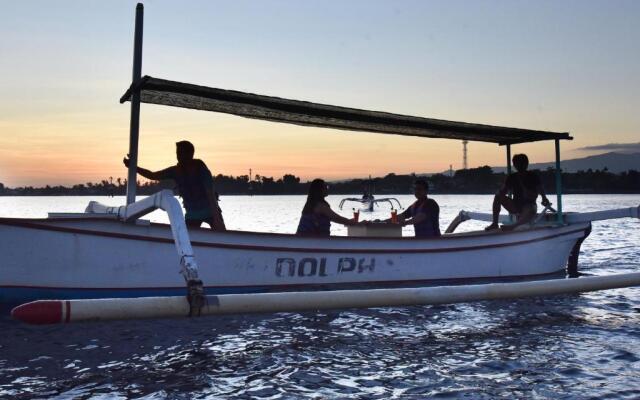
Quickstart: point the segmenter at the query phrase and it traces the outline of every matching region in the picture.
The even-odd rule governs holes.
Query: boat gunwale
[[[469,245],[464,247],[403,249],[331,248],[288,247],[278,246],[261,246],[242,244],[216,243],[191,240],[192,247],[207,247],[244,250],[249,251],[285,251],[299,253],[373,253],[384,254],[441,253],[480,250],[491,248],[515,246],[524,244],[552,239],[585,231],[585,226],[564,232],[556,233],[531,239],[509,242]],[[17,226],[26,228],[106,237],[164,243],[174,243],[173,239],[167,238],[91,230],[87,229],[48,225],[44,222],[69,222],[88,221],[83,218],[60,218],[54,219],[48,218],[38,219],[0,218],[0,225]],[[359,239],[398,242],[406,240],[430,242],[458,239],[465,240],[480,237],[495,237],[555,229],[568,228],[570,224],[558,227],[542,227],[521,231],[501,232],[464,236],[460,237],[442,236],[438,238],[389,238],[379,237],[373,238],[332,236],[328,238],[318,237],[307,237],[289,234],[237,231],[216,232],[205,228],[197,228],[200,230],[218,234],[271,236],[301,239],[318,239],[325,240],[340,239],[341,241]],[[103,221],[123,223],[109,218],[100,219],[93,218],[92,222]],[[149,226],[160,227],[171,227],[167,224],[153,223]]]
[[[231,235],[252,235],[302,239],[325,240],[354,240],[361,239],[377,241],[433,241],[450,240],[456,238],[471,238],[510,235],[521,233],[533,232],[548,229],[563,228],[571,226],[573,224],[568,223],[561,225],[542,225],[520,230],[503,231],[499,229],[487,231],[481,230],[448,234],[444,234],[438,237],[415,237],[410,236],[396,237],[370,236],[364,237],[360,236],[356,237],[352,236],[305,236],[292,233],[266,232],[233,230],[215,231],[209,228],[197,227],[189,227],[188,230],[193,231]],[[0,217],[0,225],[23,225],[27,226],[36,225],[40,226],[49,222],[78,222],[83,221],[121,223],[125,223],[109,214],[103,216],[97,217],[93,214],[86,214],[92,216],[91,218],[81,217],[59,217],[37,218],[24,218]],[[159,227],[171,227],[169,223],[150,222],[140,226],[144,227],[148,226]]]

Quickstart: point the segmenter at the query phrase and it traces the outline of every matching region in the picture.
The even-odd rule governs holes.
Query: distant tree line
[[[640,172],[632,170],[618,174],[611,173],[606,169],[579,171],[575,173],[562,173],[564,193],[640,193]],[[494,193],[505,179],[505,173],[494,173],[488,165],[482,167],[455,171],[454,175],[444,174],[436,174],[429,176],[420,176],[428,181],[431,188],[430,192],[440,194],[487,194]],[[240,194],[253,195],[307,194],[309,182],[301,182],[300,178],[286,173],[281,179],[257,175],[251,182],[248,175],[228,176],[218,174],[214,179],[216,190],[221,194],[235,195]],[[62,196],[81,195],[93,195],[116,196],[125,194],[127,181],[120,178],[110,178],[97,182],[88,182],[71,186],[56,186],[7,188],[0,182],[0,195],[16,195],[20,196],[39,195],[58,195]],[[330,194],[360,194],[369,189],[375,194],[397,194],[412,193],[412,183],[419,177],[415,174],[399,175],[392,173],[385,176],[369,179],[353,179],[330,183]],[[154,193],[161,189],[172,189],[176,186],[172,180],[160,182],[137,182],[138,194],[145,195]],[[538,171],[547,193],[555,193],[555,170],[549,169],[542,171]]]

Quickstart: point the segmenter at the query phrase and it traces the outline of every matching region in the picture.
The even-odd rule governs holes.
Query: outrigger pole
[[[138,86],[141,79],[142,55],[143,27],[144,5],[138,2],[136,9],[133,63],[131,107],[130,126],[129,156],[130,162],[128,169],[128,174],[126,200],[126,204],[131,204],[135,202],[136,193],[137,171],[139,131],[140,103],[140,90]]]
[[[324,291],[218,295],[206,296],[206,303],[202,309],[202,315],[312,311],[334,309],[382,307],[393,307],[463,303],[469,302],[567,294],[636,286],[640,285],[640,272],[607,276],[585,277],[578,279],[559,279],[512,283],[389,289]],[[32,324],[50,324],[76,322],[152,318],[171,318],[184,317],[189,310],[189,304],[184,297],[147,297],[143,298],[92,299],[78,300],[41,300],[21,305],[13,309],[11,313],[13,318]]]

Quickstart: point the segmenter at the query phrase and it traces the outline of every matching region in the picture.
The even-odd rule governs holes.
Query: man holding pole
[[[171,179],[176,182],[180,195],[183,199],[183,204],[186,211],[185,220],[188,227],[199,227],[204,222],[208,223],[213,230],[222,231],[226,230],[216,194],[213,187],[213,178],[211,172],[203,161],[193,158],[195,150],[193,144],[187,141],[181,141],[176,143],[177,164],[162,170],[154,172],[141,167],[137,167],[137,173],[148,179],[157,181]],[[130,161],[127,155],[122,161],[128,169]]]

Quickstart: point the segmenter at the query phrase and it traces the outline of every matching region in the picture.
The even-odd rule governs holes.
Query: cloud
[[[640,142],[636,143],[613,143],[605,144],[601,145],[589,146],[578,148],[575,150],[584,151],[614,151],[629,152],[640,151]]]

